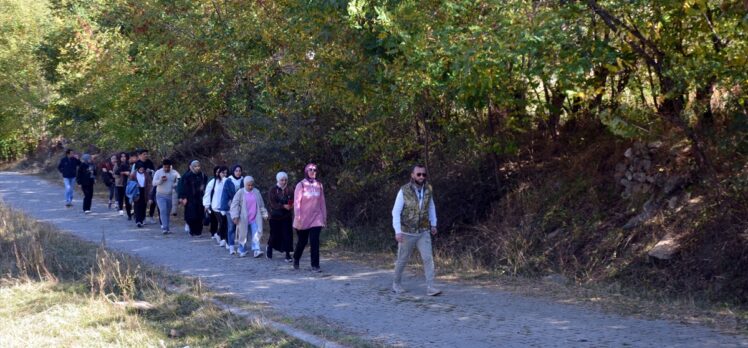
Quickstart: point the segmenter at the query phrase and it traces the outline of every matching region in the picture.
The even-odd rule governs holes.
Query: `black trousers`
[[[314,227],[306,230],[297,230],[298,239],[295,251],[294,252],[294,263],[298,264],[300,259],[307,244],[309,242],[310,246],[311,260],[311,267],[319,267],[319,257],[320,237],[321,227]]]
[[[152,218],[154,217],[155,212],[157,208],[157,204],[155,200],[151,202],[149,209],[149,217]],[[155,184],[149,196],[155,197],[155,193],[156,189]]]
[[[121,210],[125,210],[127,214],[128,218],[132,216],[132,205],[128,197],[126,196],[125,192],[125,188],[123,185],[122,187],[118,186],[117,188],[116,186],[117,191],[117,195],[118,209]]]
[[[218,234],[221,240],[228,240],[228,235],[227,222],[226,217],[219,212],[212,212],[211,219],[211,223],[210,227],[211,229],[211,234],[216,233]]]
[[[140,195],[136,201],[134,205],[135,215],[135,223],[143,223],[145,219],[147,203],[148,201],[146,193],[144,188],[139,188]]]
[[[188,225],[190,229],[190,235],[194,236],[198,236],[202,234],[203,224],[201,219],[193,219],[191,220],[187,220],[186,222]]]
[[[272,257],[273,249],[283,252],[289,253],[293,251],[293,238],[292,219],[269,219],[270,231],[268,241],[268,247],[266,251],[268,257]]]
[[[81,191],[82,189],[84,195],[83,204],[83,211],[87,211],[91,210],[92,201],[94,185],[92,184],[88,184],[84,185],[81,185]]]

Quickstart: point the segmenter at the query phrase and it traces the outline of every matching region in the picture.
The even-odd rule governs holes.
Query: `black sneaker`
[[[143,224],[139,222],[137,224],[138,229],[139,228],[143,228]]]
[[[314,273],[320,273],[323,271],[318,267],[311,267],[311,270],[310,271]]]
[[[132,216],[128,216],[127,220],[130,221],[132,220]]]
[[[295,270],[299,270],[300,268],[299,263],[294,261],[293,265],[293,269]]]

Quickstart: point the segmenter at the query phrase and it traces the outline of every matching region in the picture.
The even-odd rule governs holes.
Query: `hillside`
[[[541,276],[555,273],[583,284],[611,284],[630,290],[744,306],[748,300],[748,224],[748,115],[746,108],[748,28],[744,3],[725,1],[626,2],[614,1],[366,1],[362,0],[222,2],[218,1],[40,0],[0,0],[0,82],[0,157],[4,162],[26,158],[53,166],[64,147],[101,155],[144,147],[158,160],[169,156],[183,171],[190,159],[201,159],[206,165],[242,163],[264,189],[273,185],[276,171],[285,170],[297,181],[305,163],[317,163],[329,194],[330,242],[349,250],[392,251],[389,216],[393,197],[415,163],[427,165],[437,196],[441,236],[435,243],[444,266],[514,275]]]

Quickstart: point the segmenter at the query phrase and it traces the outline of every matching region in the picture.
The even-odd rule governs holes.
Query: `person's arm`
[[[300,215],[302,195],[303,188],[303,184],[304,183],[300,182],[296,185],[294,192],[294,212],[297,216]]]
[[[165,175],[165,173],[161,168],[154,173],[153,178],[152,185],[155,187],[157,187],[167,182],[168,180],[168,176],[166,181],[162,180],[161,181],[161,177]]]
[[[392,214],[392,218],[393,228],[395,232],[397,239],[397,236],[402,234],[401,219],[401,214],[403,209],[404,203],[404,199],[402,190],[399,190],[393,207]]]
[[[323,227],[327,225],[326,221],[327,219],[326,202],[325,198],[323,185],[320,182],[320,209],[322,214],[323,220]]]
[[[63,167],[64,169],[63,163],[65,162],[65,158],[67,157],[63,157],[60,161],[58,165],[58,171],[61,173],[63,173]]]
[[[263,218],[266,219],[269,217],[268,212],[265,206],[264,200],[260,192],[255,187],[255,194],[257,198],[258,210]]]
[[[282,195],[282,189],[280,192],[276,185],[268,191],[268,206],[269,204],[271,210],[277,210],[282,208],[282,203],[278,201],[279,194]]]
[[[238,222],[239,218],[240,218],[241,206],[242,199],[241,194],[242,190],[240,188],[235,194],[232,200],[231,201],[230,212],[232,219],[235,223]]]
[[[210,181],[206,187],[203,197],[203,205],[206,209],[210,208],[211,204],[211,194],[212,189],[215,185],[215,179],[214,179]]]
[[[77,168],[76,175],[76,184],[81,185],[82,185],[83,176],[86,175],[85,171],[82,166],[81,166]]]
[[[436,234],[437,228],[437,221],[436,210],[434,201],[433,197],[432,197],[429,204],[429,219],[430,223],[431,231],[432,234]]]

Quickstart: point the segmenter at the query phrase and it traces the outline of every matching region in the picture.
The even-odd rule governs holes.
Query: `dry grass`
[[[307,346],[305,343],[222,310],[206,299],[201,283],[165,274],[161,271],[145,267],[137,260],[73,238],[0,205],[0,301],[4,304],[0,309],[0,341],[4,347],[51,346],[95,347],[102,346],[249,346],[290,347]],[[178,285],[185,289],[178,293],[165,290]]]

